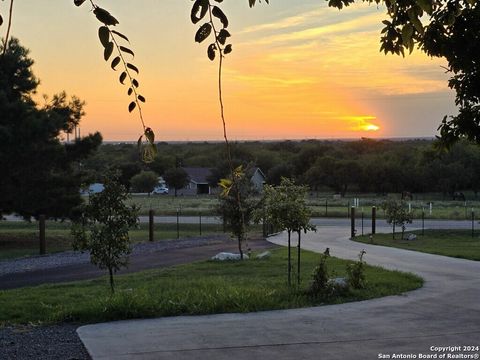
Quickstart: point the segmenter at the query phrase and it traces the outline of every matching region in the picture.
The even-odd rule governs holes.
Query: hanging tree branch
[[[11,27],[12,21],[13,10],[13,6],[14,0],[11,0],[10,3],[9,11],[8,22],[6,33],[3,46],[3,51],[2,55],[6,55],[5,54],[7,50]],[[0,27],[3,23],[3,19],[0,14]]]
[[[157,149],[154,142],[155,136],[153,130],[145,125],[141,104],[146,102],[145,97],[138,92],[139,83],[135,76],[139,74],[139,69],[131,62],[126,60],[126,55],[134,56],[134,52],[128,47],[121,45],[121,41],[129,42],[128,37],[118,31],[111,28],[119,23],[117,19],[111,15],[108,11],[95,4],[93,0],[89,0],[93,8],[93,12],[97,19],[103,24],[98,31],[98,35],[101,43],[104,48],[104,60],[109,61],[115,49],[117,54],[110,63],[112,70],[116,71],[116,67],[121,64],[122,66],[122,71],[119,77],[119,82],[123,85],[128,84],[127,96],[134,96],[128,106],[128,110],[131,114],[136,108],[143,128],[143,133],[138,140],[138,147],[142,154],[142,157],[145,162],[152,162],[157,153]],[[76,6],[82,5],[87,0],[73,0]],[[145,137],[146,143],[142,143]]]
[[[228,19],[222,10],[218,6],[210,4],[210,0],[196,0],[192,6],[191,15],[191,20],[195,25],[199,22],[208,14],[208,21],[201,25],[195,35],[195,41],[201,43],[211,35],[213,36],[213,41],[207,48],[207,55],[210,60],[214,61],[218,53],[218,94],[223,131],[231,179],[222,179],[219,185],[223,188],[222,195],[227,196],[233,188],[239,213],[239,217],[243,236],[245,233],[245,215],[242,205],[239,182],[245,176],[242,166],[234,168],[231,150],[231,146],[228,137],[224,109],[222,89],[222,78],[223,60],[226,55],[232,52],[232,44],[227,44],[227,40],[231,35],[227,29],[229,23]],[[240,241],[239,244],[239,250],[242,258],[244,258]],[[218,32],[215,22],[221,23],[221,28]],[[223,0],[214,0],[220,2]]]

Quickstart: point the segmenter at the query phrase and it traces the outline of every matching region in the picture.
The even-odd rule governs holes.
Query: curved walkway
[[[346,239],[344,227],[327,227],[303,236],[302,247],[322,253],[327,246],[333,256],[354,260],[361,249],[367,250],[365,260],[370,264],[380,265],[387,268],[413,272],[425,278],[425,287],[401,296],[393,296],[360,302],[300,309],[241,314],[226,314],[203,316],[189,316],[116,322],[84,326],[77,330],[93,359],[318,359],[428,358],[468,358],[477,359],[480,351],[465,351],[462,346],[480,346],[480,262],[450,258],[404,250],[356,243]],[[284,245],[287,241],[284,233],[269,239],[274,243]],[[459,350],[450,348],[441,353],[440,348],[458,346]]]

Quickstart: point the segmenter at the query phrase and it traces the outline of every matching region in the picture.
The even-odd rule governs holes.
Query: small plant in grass
[[[363,250],[358,254],[359,260],[358,262],[348,264],[346,269],[347,273],[347,280],[349,285],[353,288],[358,289],[362,289],[366,287],[365,268],[365,262],[363,261],[363,257],[367,251]]]
[[[308,295],[312,297],[323,299],[328,299],[333,295],[334,291],[334,286],[330,280],[330,276],[327,265],[327,261],[328,255],[322,254],[320,258],[320,262],[315,268],[312,275],[312,281],[307,291]]]
[[[128,256],[131,252],[130,245],[129,230],[138,224],[138,208],[134,206],[126,206],[125,201],[129,197],[125,187],[119,183],[117,175],[112,175],[105,178],[104,183],[105,189],[100,193],[90,195],[88,204],[84,206],[81,219],[72,225],[72,234],[74,237],[74,248],[78,250],[86,250],[90,251],[90,258],[92,263],[102,269],[108,269],[109,275],[111,292],[114,293],[114,281],[113,276],[116,271],[128,265]]]

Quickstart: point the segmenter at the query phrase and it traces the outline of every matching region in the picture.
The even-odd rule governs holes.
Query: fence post
[[[225,215],[225,211],[223,211],[222,222],[223,229],[223,233],[226,233],[226,226]]]
[[[202,216],[200,212],[199,217],[199,233],[201,237],[202,234]]]
[[[351,238],[353,239],[355,236],[355,208],[353,205],[351,208],[350,219],[351,217]]]
[[[40,255],[44,255],[46,252],[46,246],[45,227],[45,215],[39,215],[39,247]]]
[[[325,202],[325,217],[328,217],[328,200],[326,197]]]
[[[362,231],[361,232],[363,237],[364,233],[364,213],[363,208],[362,206],[361,215],[361,227]]]
[[[149,241],[152,242],[154,241],[154,210],[150,209],[149,212]]]
[[[426,210],[422,209],[422,235],[424,235],[424,229],[425,215],[425,211]]]
[[[177,239],[179,239],[179,209],[177,209],[176,216],[176,227],[177,235]]]
[[[474,237],[474,224],[475,216],[473,208],[472,207],[471,216],[472,234],[472,237]]]
[[[372,227],[371,232],[373,236],[376,232],[376,207],[374,206],[372,206],[372,216],[371,225]]]

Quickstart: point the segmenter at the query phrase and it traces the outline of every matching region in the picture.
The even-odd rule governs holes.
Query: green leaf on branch
[[[417,31],[418,32],[423,35],[424,33],[424,29],[422,24],[418,17],[417,10],[416,12],[416,8],[411,8],[407,10],[407,14],[411,22]]]
[[[138,100],[144,103],[145,103],[146,99],[141,95],[138,95]]]
[[[147,127],[145,130],[144,134],[149,143],[152,144],[154,143],[155,135],[153,131],[150,127]]]
[[[3,19],[1,15],[0,16],[0,27],[3,23]]]
[[[216,53],[216,45],[214,44],[210,44],[207,50],[207,54],[209,59],[212,61],[215,59]]]
[[[110,42],[110,34],[109,29],[105,26],[101,26],[98,31],[98,33],[100,41],[104,48],[106,48]]]
[[[225,47],[224,52],[224,54],[228,54],[232,52],[232,46],[233,45],[229,44]]]
[[[77,6],[81,6],[86,0],[74,0],[74,4]]]
[[[130,96],[133,92],[133,88],[129,87],[131,88],[129,88],[127,94],[128,92],[128,96]]]
[[[135,108],[136,106],[136,102],[132,101],[129,105],[128,110],[130,111],[128,112],[132,112]]]
[[[191,20],[193,24],[199,23],[198,22],[202,19],[203,19],[207,12],[209,7],[209,1],[207,0],[196,0],[192,7],[191,14]]]
[[[103,23],[108,26],[108,25],[112,25],[114,26],[118,24],[119,23],[117,19],[111,15],[108,11],[102,8],[98,7],[96,7],[93,11],[99,21]]]
[[[200,43],[206,39],[210,34],[212,29],[212,27],[210,23],[205,23],[200,27],[196,33],[195,37],[195,41],[199,43]]]
[[[119,64],[121,60],[119,56],[118,56],[114,58],[111,64],[111,68],[115,71],[116,70],[115,67]]]
[[[148,163],[153,162],[158,152],[157,148],[155,144],[147,144],[143,149],[143,153],[142,158],[145,163]]]
[[[113,33],[120,37],[128,42],[129,42],[129,40],[126,36],[119,32],[115,30],[112,30],[112,34]]]
[[[137,89],[139,86],[139,84],[137,80],[136,79],[132,79],[132,83]]]
[[[138,68],[134,65],[130,63],[127,63],[126,66],[130,69],[134,71],[138,74],[139,72]]]
[[[431,15],[433,11],[433,7],[432,2],[431,0],[418,0],[416,1],[419,7],[429,15]]]
[[[231,36],[229,32],[225,29],[221,29],[217,37],[217,41],[218,40],[220,44],[224,45],[226,41],[227,37],[229,37]]]
[[[223,26],[223,28],[227,28],[229,23],[227,18],[223,11],[219,8],[216,6],[214,6],[212,10],[212,14],[219,19]]]
[[[131,55],[132,55],[133,58],[134,56],[134,55],[133,51],[128,48],[127,48],[123,46],[118,47],[120,48],[120,50]]]
[[[412,39],[413,31],[414,30],[412,25],[408,23],[409,24],[404,25],[404,26],[402,29],[402,40],[405,45],[409,44],[410,40]]]
[[[105,61],[108,61],[110,57],[113,52],[114,46],[113,42],[109,42],[107,46],[105,47],[104,52],[104,57]]]
[[[120,83],[123,85],[124,85],[124,82],[127,76],[127,74],[124,70],[124,72],[122,72],[119,78]]]
[[[219,181],[218,185],[222,188],[221,195],[223,197],[224,197],[228,196],[233,184],[232,180],[223,178]]]

